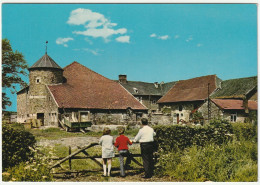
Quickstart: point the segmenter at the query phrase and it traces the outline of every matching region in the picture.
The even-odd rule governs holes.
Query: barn
[[[74,62],[62,69],[47,53],[42,57],[33,65],[29,69],[29,86],[21,90],[17,94],[17,104],[18,122],[23,123],[33,121],[40,122],[40,126],[61,126],[66,122],[92,122],[92,124],[121,124],[136,123],[142,115],[147,113],[147,107],[142,104],[130,93],[126,90],[118,83],[103,76],[76,62]]]

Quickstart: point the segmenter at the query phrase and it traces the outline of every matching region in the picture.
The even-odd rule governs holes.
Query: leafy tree
[[[12,103],[4,90],[10,89],[11,93],[15,94],[16,90],[16,85],[20,85],[21,89],[27,85],[25,81],[22,78],[23,75],[28,76],[27,70],[28,66],[24,58],[23,54],[17,51],[13,51],[9,40],[7,39],[2,39],[2,91],[2,108],[6,110],[6,106],[11,106]]]

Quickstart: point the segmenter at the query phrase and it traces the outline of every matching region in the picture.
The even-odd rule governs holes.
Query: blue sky
[[[215,74],[223,80],[257,75],[257,6],[253,4],[2,4],[2,37],[9,39],[14,50],[18,50],[24,54],[26,60],[30,66],[45,54],[45,42],[48,41],[48,53],[62,68],[75,61],[80,63],[102,75],[111,79],[117,79],[119,74],[126,74],[129,81],[162,82],[176,81],[201,76]],[[13,106],[7,109],[16,111],[16,95],[12,96]]]

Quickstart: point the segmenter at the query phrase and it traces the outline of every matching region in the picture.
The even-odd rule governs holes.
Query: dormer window
[[[36,80],[36,84],[39,84],[41,82],[41,78],[39,77],[37,77]]]
[[[137,93],[138,93],[138,89],[137,88],[133,88],[134,92]]]

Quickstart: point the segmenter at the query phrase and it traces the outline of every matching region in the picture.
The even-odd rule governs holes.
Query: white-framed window
[[[134,92],[137,93],[138,93],[138,89],[137,88],[133,88]]]
[[[231,117],[230,121],[232,122],[236,122],[237,118],[237,114],[231,114],[230,119]]]

